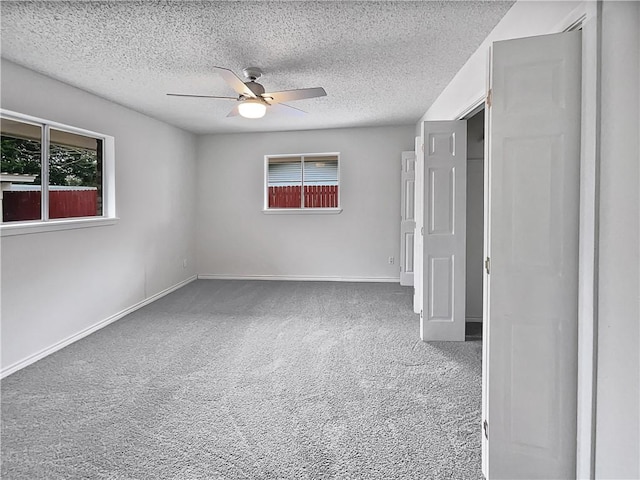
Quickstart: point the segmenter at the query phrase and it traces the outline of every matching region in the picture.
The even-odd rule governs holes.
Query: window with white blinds
[[[339,154],[335,153],[328,154],[278,155],[265,156],[266,190],[265,209],[324,209],[339,208]]]

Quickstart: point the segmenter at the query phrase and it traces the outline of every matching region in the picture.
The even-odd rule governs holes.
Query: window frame
[[[263,193],[263,208],[262,212],[267,214],[338,214],[342,212],[341,194],[342,190],[341,181],[341,157],[340,152],[322,152],[318,153],[304,153],[282,154],[268,154],[264,156]],[[304,187],[304,167],[305,157],[326,157],[337,157],[337,174],[338,200],[337,207],[306,207],[302,206],[295,208],[269,208],[269,160],[272,158],[299,158],[301,163],[302,180],[301,187]],[[304,198],[304,193],[301,197]]]
[[[115,196],[115,158],[114,137],[112,136],[80,128],[45,119],[0,108],[0,117],[5,119],[41,127],[41,218],[37,220],[16,221],[4,224],[0,216],[0,236],[6,236],[45,232],[50,231],[83,228],[114,224],[117,222]],[[100,139],[102,143],[102,215],[98,216],[55,218],[49,218],[49,146],[50,132],[52,128],[58,131]]]

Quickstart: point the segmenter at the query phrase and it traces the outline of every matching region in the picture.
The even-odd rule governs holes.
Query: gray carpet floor
[[[1,474],[7,479],[480,479],[481,342],[475,341],[456,343],[425,343],[419,340],[419,322],[411,307],[411,288],[390,284],[198,280],[7,378],[2,381]]]

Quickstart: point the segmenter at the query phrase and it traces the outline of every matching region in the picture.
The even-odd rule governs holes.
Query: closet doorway
[[[483,279],[484,257],[483,252],[484,230],[484,165],[485,145],[484,138],[485,114],[484,105],[480,109],[467,118],[467,157],[466,208],[466,255],[465,322],[465,338],[469,340],[482,339],[483,301]]]

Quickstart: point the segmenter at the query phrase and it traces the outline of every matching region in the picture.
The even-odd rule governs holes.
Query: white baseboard
[[[282,281],[318,281],[326,282],[330,281],[335,282],[367,282],[390,283],[399,283],[399,277],[352,277],[330,276],[309,276],[287,275],[236,275],[214,274],[199,274],[197,279],[205,279],[209,280],[213,279],[224,280],[259,280]]]
[[[44,349],[6,367],[3,367],[0,372],[0,378],[3,378],[55,352],[75,342],[141,308],[166,295],[197,279],[195,275],[145,299],[117,313],[58,342]]]

